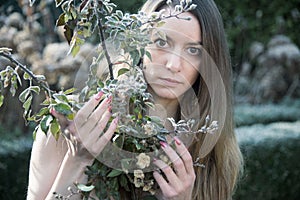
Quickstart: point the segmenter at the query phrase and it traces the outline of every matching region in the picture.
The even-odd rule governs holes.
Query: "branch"
[[[47,83],[46,82],[41,80],[36,77],[36,75],[31,72],[25,65],[21,64],[18,60],[14,59],[11,55],[11,53],[5,52],[0,52],[0,56],[2,56],[8,59],[12,63],[19,67],[31,77],[33,81],[43,89],[48,92],[51,93],[53,93],[52,89],[51,91]]]
[[[96,5],[94,10],[98,23],[98,28],[99,34],[101,41],[101,45],[104,51],[106,59],[108,63],[109,67],[110,79],[113,80],[114,80],[113,69],[113,64],[111,60],[110,55],[108,53],[106,45],[105,38],[103,30],[103,28],[100,16],[99,15],[97,10],[97,6]],[[95,6],[97,3],[97,1],[95,0]]]

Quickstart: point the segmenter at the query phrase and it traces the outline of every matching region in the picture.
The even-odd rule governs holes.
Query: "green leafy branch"
[[[1,81],[0,84],[0,106],[2,106],[4,100],[4,96],[2,93],[3,89],[10,86],[10,92],[14,97],[19,86],[22,86],[22,78],[30,83],[28,88],[27,88],[20,94],[19,99],[23,104],[24,112],[24,118],[30,116],[30,108],[32,101],[33,97],[33,93],[38,94],[40,93],[40,88],[46,91],[49,96],[53,93],[50,89],[43,75],[36,75],[31,72],[27,67],[14,58],[12,56],[11,51],[13,50],[6,48],[0,48],[0,56],[7,58],[15,67],[7,66],[6,69],[1,71],[0,74]],[[23,77],[21,78],[19,72],[20,68],[23,72]],[[34,86],[33,83],[34,82],[39,86]]]

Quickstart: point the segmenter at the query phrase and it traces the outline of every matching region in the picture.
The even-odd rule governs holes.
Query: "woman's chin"
[[[154,89],[155,96],[162,99],[171,100],[178,100],[181,94],[177,94],[179,93],[175,91],[167,88],[162,88],[164,89]]]

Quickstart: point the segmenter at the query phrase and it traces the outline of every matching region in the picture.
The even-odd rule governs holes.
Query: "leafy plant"
[[[99,199],[120,199],[120,188],[126,191],[132,191],[132,198],[136,199],[138,194],[144,191],[155,193],[155,183],[151,173],[146,173],[142,171],[150,171],[150,157],[146,153],[151,153],[157,157],[162,156],[159,151],[159,141],[166,141],[165,134],[180,134],[213,133],[218,127],[216,121],[209,125],[209,118],[201,130],[193,132],[193,120],[186,121],[182,120],[176,123],[174,119],[169,119],[174,127],[174,131],[167,131],[163,126],[158,118],[146,115],[146,111],[153,106],[151,94],[147,92],[147,85],[144,79],[140,63],[140,59],[145,56],[152,57],[144,48],[151,43],[149,35],[152,31],[156,31],[155,27],[163,25],[163,20],[172,17],[180,18],[180,14],[196,7],[190,0],[183,1],[174,7],[176,12],[170,11],[169,15],[163,16],[162,11],[153,13],[149,16],[142,12],[135,14],[124,13],[119,10],[115,10],[116,5],[107,0],[82,0],[79,4],[72,0],[56,0],[56,6],[61,8],[63,12],[58,19],[56,25],[63,26],[66,39],[70,45],[69,53],[75,56],[86,39],[97,33],[100,39],[99,55],[93,61],[90,67],[90,73],[85,88],[79,92],[74,88],[57,92],[50,89],[44,76],[34,74],[26,67],[13,58],[10,49],[0,48],[0,55],[9,59],[15,67],[9,66],[0,72],[1,77],[0,88],[0,106],[4,100],[3,89],[10,87],[10,92],[14,96],[15,92],[22,83],[22,79],[29,82],[29,86],[20,94],[19,99],[23,103],[24,117],[27,121],[33,121],[37,123],[33,136],[40,130],[46,134],[51,133],[57,140],[62,133],[61,127],[56,118],[52,116],[50,110],[53,109],[66,116],[69,120],[73,119],[76,113],[90,97],[101,90],[106,95],[112,95],[112,105],[114,116],[119,116],[120,121],[112,141],[113,145],[120,149],[137,154],[137,157],[122,157],[122,155],[114,155],[116,160],[120,160],[119,165],[114,167],[110,167],[96,159],[93,165],[87,167],[86,173],[89,178],[88,185],[76,184],[78,191],[70,191],[70,195],[66,197],[59,194],[55,195],[57,199],[67,199],[77,193],[81,193],[84,199],[91,198],[89,192],[93,191]],[[33,96],[39,94],[42,89],[45,93],[45,100],[42,104],[42,108],[36,113],[32,113],[31,107]],[[107,60],[109,71],[109,80],[101,80],[97,74],[98,63],[103,59]],[[116,62],[112,62],[110,55],[107,48],[107,43],[111,44],[119,52],[124,52]],[[118,76],[126,77],[119,80],[115,78],[113,71],[118,67]],[[102,156],[111,156],[111,152],[103,151]],[[78,100],[71,99],[70,94],[78,96]],[[32,5],[34,0],[29,0]],[[164,33],[159,33],[164,38]]]

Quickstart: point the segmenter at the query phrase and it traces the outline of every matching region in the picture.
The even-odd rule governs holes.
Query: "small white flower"
[[[143,126],[144,130],[146,135],[150,136],[156,134],[156,132],[155,128],[151,122],[147,121],[148,122],[144,125]]]
[[[172,0],[167,0],[166,4],[169,5],[173,4],[172,3]]]
[[[134,184],[136,188],[142,187],[144,186],[144,182],[143,180],[144,178],[144,174],[142,170],[134,170]]]
[[[134,176],[135,178],[144,179],[144,175],[143,171],[138,169],[139,170],[134,170]]]
[[[154,185],[154,181],[152,180],[148,180],[150,181],[145,182],[143,189],[143,191],[150,191],[151,190],[153,185]]]
[[[141,169],[143,169],[149,166],[150,164],[150,157],[144,153],[142,153],[137,156],[138,161],[137,162],[137,166]]]

